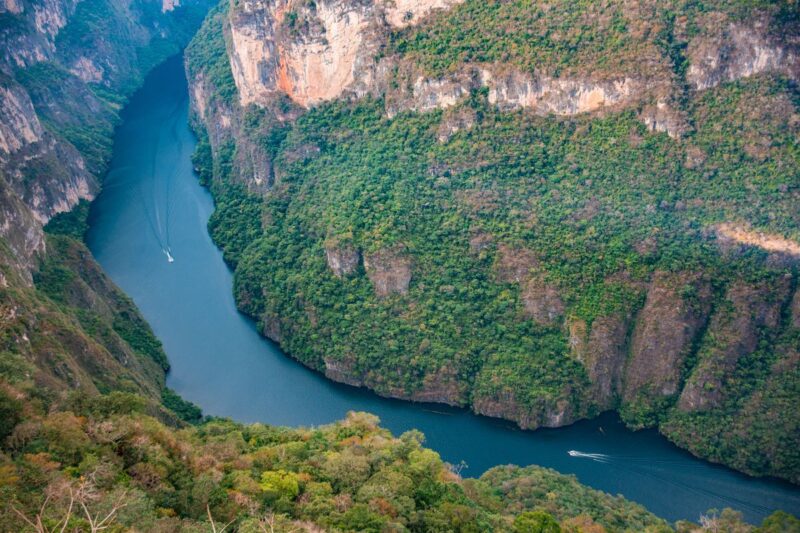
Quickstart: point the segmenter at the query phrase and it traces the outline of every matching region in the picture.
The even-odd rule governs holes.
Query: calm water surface
[[[101,194],[92,207],[88,245],[107,272],[135,301],[163,343],[172,366],[167,383],[186,398],[200,405],[207,414],[231,417],[236,420],[294,426],[319,425],[341,419],[350,409],[377,413],[384,426],[397,433],[416,427],[426,434],[427,444],[452,463],[464,460],[469,466],[465,475],[477,476],[496,464],[538,464],[576,475],[584,484],[643,503],[655,513],[670,520],[695,519],[707,509],[730,506],[739,509],[753,522],[779,508],[800,515],[800,489],[782,482],[754,479],[697,459],[680,450],[653,431],[629,432],[611,415],[556,430],[520,431],[509,423],[477,416],[462,410],[382,399],[365,391],[333,383],[284,355],[277,346],[259,336],[252,322],[237,313],[232,295],[232,276],[206,232],[206,223],[213,209],[212,198],[197,182],[189,159],[196,142],[187,126],[188,94],[180,58],[173,58],[154,71],[125,111],[116,138],[112,165]],[[601,455],[573,458],[569,450]]]

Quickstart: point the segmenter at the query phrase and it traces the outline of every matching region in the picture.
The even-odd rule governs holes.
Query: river
[[[123,112],[123,122],[117,130],[112,163],[101,193],[92,206],[87,241],[94,255],[116,283],[133,298],[163,344],[172,366],[167,384],[208,413],[241,421],[293,426],[315,426],[340,419],[350,410],[368,411],[379,416],[383,425],[397,434],[414,427],[426,433],[426,444],[452,463],[467,462],[463,475],[477,476],[496,464],[536,464],[575,474],[581,482],[613,494],[621,494],[669,520],[696,519],[709,508],[732,507],[742,511],[748,520],[757,521],[778,508],[800,515],[800,488],[779,481],[755,479],[698,459],[672,445],[655,431],[630,432],[611,414],[558,429],[523,431],[504,421],[477,416],[465,410],[384,399],[366,391],[334,383],[287,357],[277,346],[259,336],[252,321],[237,312],[232,294],[232,275],[205,229],[214,204],[208,192],[198,184],[189,159],[196,143],[187,125],[188,93],[180,57],[173,58],[154,70]],[[569,456],[570,449],[593,455]]]

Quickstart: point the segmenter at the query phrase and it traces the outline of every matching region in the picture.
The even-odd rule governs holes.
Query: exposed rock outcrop
[[[0,88],[0,154],[5,154],[5,158],[17,152],[27,145],[40,141],[43,136],[43,129],[35,112],[29,96],[20,85],[9,84]]]
[[[534,251],[524,248],[513,247],[505,244],[500,244],[497,250],[497,254],[494,266],[494,270],[499,280],[508,283],[516,283],[520,284],[527,280],[531,277],[531,271],[537,267],[540,263]]]
[[[707,321],[711,303],[711,285],[701,275],[690,273],[674,274],[660,271],[655,273],[648,289],[645,305],[639,313],[631,342],[630,357],[625,370],[623,398],[625,402],[642,401],[649,404],[661,398],[674,397],[679,391],[681,376],[684,360],[690,353],[695,340]]]
[[[800,243],[783,237],[779,235],[753,230],[744,224],[722,223],[713,228],[716,234],[718,243],[722,250],[729,253],[735,252],[739,247],[757,247],[769,252],[780,254],[796,259],[800,259]]]
[[[593,81],[589,79],[557,79],[546,76],[535,77],[517,72],[494,73],[489,69],[469,66],[446,78],[431,79],[417,72],[413,65],[397,65],[397,58],[374,59],[391,28],[417,23],[432,10],[446,8],[459,2],[443,0],[429,1],[402,1],[384,10],[379,3],[329,0],[309,4],[290,0],[243,1],[231,14],[231,64],[242,105],[257,103],[265,105],[279,93],[286,94],[299,105],[307,107],[345,96],[359,96],[369,93],[387,93],[387,110],[390,116],[402,110],[426,111],[454,106],[476,88],[489,88],[489,101],[504,109],[529,108],[538,113],[568,115],[592,111],[630,101],[639,95],[643,84],[627,76],[615,81]]]
[[[30,211],[0,176],[0,236],[12,253],[2,256],[25,282],[30,284],[32,280],[31,272],[36,265],[36,257],[45,251],[45,242],[40,223],[36,220]]]
[[[361,256],[360,252],[351,246],[347,245],[341,245],[339,246],[331,246],[325,248],[327,263],[329,267],[336,277],[342,278],[355,272],[360,264]]]
[[[787,276],[774,283],[770,282],[753,285],[738,280],[728,288],[726,296],[711,318],[705,340],[705,344],[700,351],[701,360],[689,378],[679,398],[678,407],[685,411],[696,411],[720,406],[723,399],[725,381],[735,369],[740,359],[756,350],[759,340],[768,332],[779,326],[782,308],[789,295],[791,278]]]
[[[592,386],[591,394],[593,402],[603,410],[615,407],[622,388],[622,379],[627,357],[627,337],[631,317],[618,313],[595,318],[590,327],[581,319],[572,319],[569,323],[569,340],[572,353],[585,367]]]
[[[373,61],[380,38],[371,38],[372,33],[380,31],[379,15],[373,3],[335,0],[322,0],[312,4],[295,0],[244,1],[231,13],[231,65],[242,105],[253,103],[264,104],[278,92],[285,94],[300,105],[306,107],[339,97],[360,78],[369,75],[367,68]]]
[[[800,78],[800,40],[797,36],[782,42],[768,35],[765,21],[754,21],[751,26],[727,23],[712,14],[704,22],[706,33],[691,40],[688,46],[687,53],[690,63],[687,73],[687,80],[695,90],[708,89],[727,81],[731,81],[765,72],[779,72],[795,80]]]
[[[526,108],[542,114],[571,115],[594,111],[606,107],[626,103],[639,96],[644,84],[628,77],[613,81],[593,81],[589,79],[557,79],[547,76],[534,77],[513,71],[503,75],[494,74],[488,70],[481,70],[481,83],[489,89],[489,102],[497,105],[502,109],[513,109]]]
[[[524,315],[541,325],[550,326],[557,324],[564,313],[565,307],[556,286],[546,281],[542,273],[537,272],[539,261],[535,252],[524,248],[515,248],[502,243],[498,248],[494,269],[498,280],[508,283],[514,283],[520,286],[521,301]]]
[[[552,284],[548,283],[541,277],[535,277],[526,280],[522,287],[521,297],[525,314],[541,325],[550,326],[557,324],[559,320],[564,314],[565,306],[559,294],[558,288]]]
[[[523,429],[536,429],[540,427],[560,427],[575,422],[577,417],[573,410],[573,406],[566,398],[552,401],[543,398],[534,406],[530,408],[523,407],[517,399],[515,391],[507,387],[494,394],[476,394],[473,398],[473,411],[482,415],[514,421]]]
[[[653,105],[647,105],[640,111],[639,116],[640,119],[650,131],[657,132],[664,132],[674,139],[678,139],[686,133],[689,129],[687,118],[684,112],[677,110],[672,106],[663,100],[659,100]]]
[[[355,387],[363,386],[363,382],[355,368],[355,360],[351,358],[342,358],[326,357],[324,360],[324,373],[326,377],[340,383],[344,383]]]
[[[423,380],[421,388],[413,392],[407,399],[418,402],[441,403],[456,406],[464,405],[467,403],[468,391],[468,384],[458,378],[455,365],[445,365],[437,370],[426,374]]]
[[[401,28],[416,24],[422,19],[433,11],[447,9],[453,6],[464,2],[464,0],[385,0],[386,19],[391,26],[395,28]]]
[[[572,115],[638,105],[641,119],[651,131],[665,132],[677,139],[689,129],[685,115],[674,102],[682,90],[666,75],[644,77],[636,72],[599,73],[556,77],[545,72],[525,72],[505,64],[462,64],[443,77],[433,78],[399,56],[382,56],[382,48],[393,30],[421,23],[429,14],[454,7],[460,0],[394,0],[367,2],[348,0],[326,0],[310,3],[293,0],[251,0],[234,5],[230,14],[231,62],[241,104],[267,105],[281,94],[305,108],[339,98],[358,98],[368,94],[385,98],[388,117],[409,109],[419,112],[454,107],[476,89],[487,88],[489,101],[504,110],[527,109],[536,114]],[[756,21],[747,26],[708,16],[701,20],[702,31],[689,44],[687,54],[690,64],[686,78],[692,89],[704,90],[720,83],[765,72],[778,72],[797,80],[800,75],[800,54],[797,39],[780,42],[768,36],[767,21]],[[448,132],[439,136],[446,140]]]
[[[364,267],[376,293],[380,297],[385,297],[394,294],[407,294],[412,275],[412,260],[403,250],[394,250],[383,250],[364,255]]]

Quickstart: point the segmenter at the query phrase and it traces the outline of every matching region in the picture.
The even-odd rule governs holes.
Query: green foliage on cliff
[[[438,128],[451,117],[440,112],[384,118],[382,101],[325,105],[301,117],[283,142],[275,161],[283,177],[258,210],[258,198],[246,195],[242,186],[225,185],[233,149],[224,146],[217,165],[226,168],[213,188],[219,204],[211,224],[212,234],[238,269],[235,286],[241,309],[263,321],[265,329],[299,360],[324,371],[327,359],[343,362],[350,377],[381,392],[411,396],[425,388],[425,377],[451,372],[436,394],[449,402],[478,404],[535,427],[567,404],[567,417],[591,415],[601,408],[589,399],[589,382],[582,365],[574,357],[560,322],[538,324],[525,312],[526,294],[520,284],[502,280],[504,256],[524,258],[523,276],[537,275],[556,288],[569,317],[591,323],[598,317],[637,311],[643,302],[647,281],[654,270],[704,270],[720,289],[733,279],[760,280],[782,275],[785,267],[765,268],[765,253],[752,248],[735,257],[721,255],[708,233],[715,223],[741,219],[780,235],[795,236],[800,222],[786,187],[796,187],[797,164],[786,114],[774,113],[731,124],[726,120],[763,105],[786,105],[794,91],[784,81],[760,78],[731,84],[707,93],[691,108],[698,132],[684,144],[647,132],[632,112],[566,119],[532,117],[523,113],[497,113],[478,93],[462,111],[474,114],[477,125],[443,143],[436,140]],[[412,259],[412,278],[408,294],[380,298],[362,269],[339,280],[326,265],[326,251],[349,246],[366,256],[378,250],[400,250]],[[656,424],[674,404],[675,396],[645,406],[627,405],[624,412],[633,425]],[[759,374],[743,370],[738,374],[746,387],[730,394],[733,403],[751,395],[769,375],[772,358],[761,363]],[[768,448],[784,458],[744,469],[794,475],[790,449],[775,441]],[[768,134],[773,146],[769,159],[749,154],[749,141]],[[794,423],[792,411],[776,404],[772,412]],[[696,167],[684,162],[699,150],[706,162]],[[730,453],[721,451],[707,454],[732,463]],[[256,226],[263,219],[263,236]]]
[[[198,408],[164,388],[164,374],[169,366],[161,345],[130,299],[112,284],[94,261],[85,246],[68,235],[83,223],[74,225],[69,222],[70,215],[62,215],[48,228],[47,252],[33,278],[34,286],[28,286],[14,271],[1,267],[4,277],[0,289],[0,299],[5,310],[0,331],[0,389],[7,386],[22,388],[35,409],[59,409],[74,403],[75,398],[101,413],[123,412],[133,407],[175,425],[179,418],[189,422],[197,422],[201,415]],[[31,414],[31,406],[3,417],[11,425],[27,420]],[[20,402],[9,400],[2,405],[9,409]],[[15,393],[8,398],[23,398]]]
[[[465,65],[488,65],[497,78],[514,71],[582,81],[636,78],[654,89],[632,103],[568,117],[501,111],[481,88],[449,109],[387,116],[399,96],[389,87],[386,101],[368,98],[320,104],[277,129],[270,105],[261,114],[245,110],[233,135],[247,136],[247,149],[240,154],[233,140],[202,143],[197,162],[218,203],[209,228],[235,270],[237,303],[294,357],[336,379],[367,386],[383,394],[471,406],[478,412],[514,419],[525,427],[562,424],[615,407],[631,427],[658,426],[683,446],[746,471],[800,480],[800,463],[790,437],[800,424],[800,414],[790,407],[798,361],[786,336],[788,322],[756,332],[758,349],[734,356],[710,405],[691,414],[677,404],[684,386],[713,351],[706,348],[718,340],[707,324],[733,282],[777,284],[785,276],[797,278],[797,257],[726,241],[720,226],[727,223],[751,236],[763,232],[783,244],[800,240],[797,85],[775,73],[753,76],[700,91],[688,82],[692,38],[712,39],[718,26],[763,21],[775,39],[796,27],[787,4],[757,2],[466,2],[393,34],[381,57],[435,77],[462,72]],[[189,59],[190,71],[203,72],[215,64],[223,87],[232,87],[229,65],[218,61],[224,41],[221,21],[213,19]],[[264,197],[248,193],[237,165],[256,145],[273,164],[276,184]],[[683,309],[697,324],[676,316],[675,329],[691,329],[690,339],[642,327],[645,301],[663,309]],[[677,126],[669,134],[657,132],[649,113],[663,97]],[[675,273],[673,287],[653,288],[657,273]],[[667,361],[646,361],[660,375],[648,376],[648,364],[630,364],[667,353]],[[678,280],[697,272],[709,290]],[[783,295],[777,305],[787,316],[789,301]],[[601,328],[611,320],[621,324],[612,333]],[[607,392],[599,391],[602,376],[608,376]]]
[[[85,235],[88,230],[88,223],[87,221],[90,207],[90,203],[86,200],[80,200],[78,204],[70,211],[58,214],[51,218],[45,227],[45,231],[53,235],[63,235],[75,239],[76,241],[83,242]]]
[[[440,124],[451,119],[451,113],[403,114],[388,121],[380,101],[321,106],[300,118],[281,145],[275,160],[282,178],[263,203],[239,186],[226,185],[226,170],[213,190],[219,203],[210,228],[229,261],[238,265],[235,288],[241,309],[263,321],[264,329],[302,362],[324,371],[327,359],[343,363],[349,378],[385,393],[411,396],[432,389],[442,400],[483,406],[479,409],[535,426],[565,410],[567,418],[591,415],[603,407],[592,403],[587,373],[573,355],[559,317],[550,325],[532,320],[525,303],[542,297],[542,293],[525,294],[525,283],[503,281],[504,260],[524,259],[523,273],[555,288],[569,318],[591,324],[598,317],[635,313],[644,301],[647,280],[655,270],[703,270],[719,290],[733,279],[770,279],[787,271],[785,264],[765,267],[766,254],[753,247],[734,256],[721,254],[712,237],[714,224],[730,220],[748,222],[758,228],[796,239],[800,222],[792,198],[798,166],[787,114],[755,111],[793,104],[794,90],[784,81],[765,77],[730,84],[706,93],[689,108],[698,131],[683,143],[647,131],[632,112],[563,119],[497,112],[477,93],[461,111],[475,116],[476,125],[441,143],[437,139]],[[412,260],[409,294],[378,297],[363,267],[339,280],[326,265],[326,251],[352,247],[364,256],[391,249]],[[771,461],[760,461],[752,430],[746,447],[721,447],[708,439],[697,450],[751,472],[766,472],[793,477],[797,471],[791,450],[778,438],[769,443]],[[721,420],[741,412],[736,403],[762,389],[775,359],[767,358],[755,374],[743,368],[737,375],[747,386],[729,394],[732,402],[706,416]],[[628,422],[652,426],[672,410],[675,395],[653,403],[625,405]],[[774,403],[769,411],[795,428],[797,417],[785,404]],[[753,152],[752,145],[767,136],[771,142],[769,158]],[[227,146],[218,166],[234,156]],[[690,427],[702,426],[701,418],[692,417]],[[746,461],[732,459],[748,449]],[[741,365],[755,364],[755,358],[744,358]]]
[[[208,78],[209,84],[215,88],[211,100],[218,98],[224,103],[232,104],[236,98],[237,93],[228,58],[222,27],[228,11],[228,2],[222,2],[211,10],[201,27],[185,51],[185,59],[188,70],[196,73],[202,70]]]
[[[438,14],[421,23],[394,34],[387,53],[400,53],[431,75],[440,76],[456,70],[463,64],[509,65],[524,71],[559,76],[591,73],[596,76],[627,71],[651,78],[668,76],[667,72],[656,58],[665,50],[673,61],[673,68],[679,72],[686,67],[682,52],[687,40],[701,31],[697,19],[713,12],[724,12],[733,22],[744,22],[761,17],[766,13],[773,14],[774,33],[795,32],[797,5],[794,1],[772,2],[701,0],[643,0],[636,3],[550,0],[541,2],[522,0],[467,0],[445,13]],[[675,38],[676,18],[680,25],[680,36]]]

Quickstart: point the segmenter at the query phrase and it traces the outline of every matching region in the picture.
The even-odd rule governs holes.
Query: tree
[[[561,533],[561,529],[557,521],[548,513],[541,511],[533,511],[531,512],[525,512],[517,516],[514,522],[514,529],[515,533]]]
[[[290,500],[294,500],[300,491],[298,478],[296,474],[281,469],[276,471],[266,471],[262,474],[261,479],[260,487],[266,494],[268,498],[275,500],[283,498]]]

